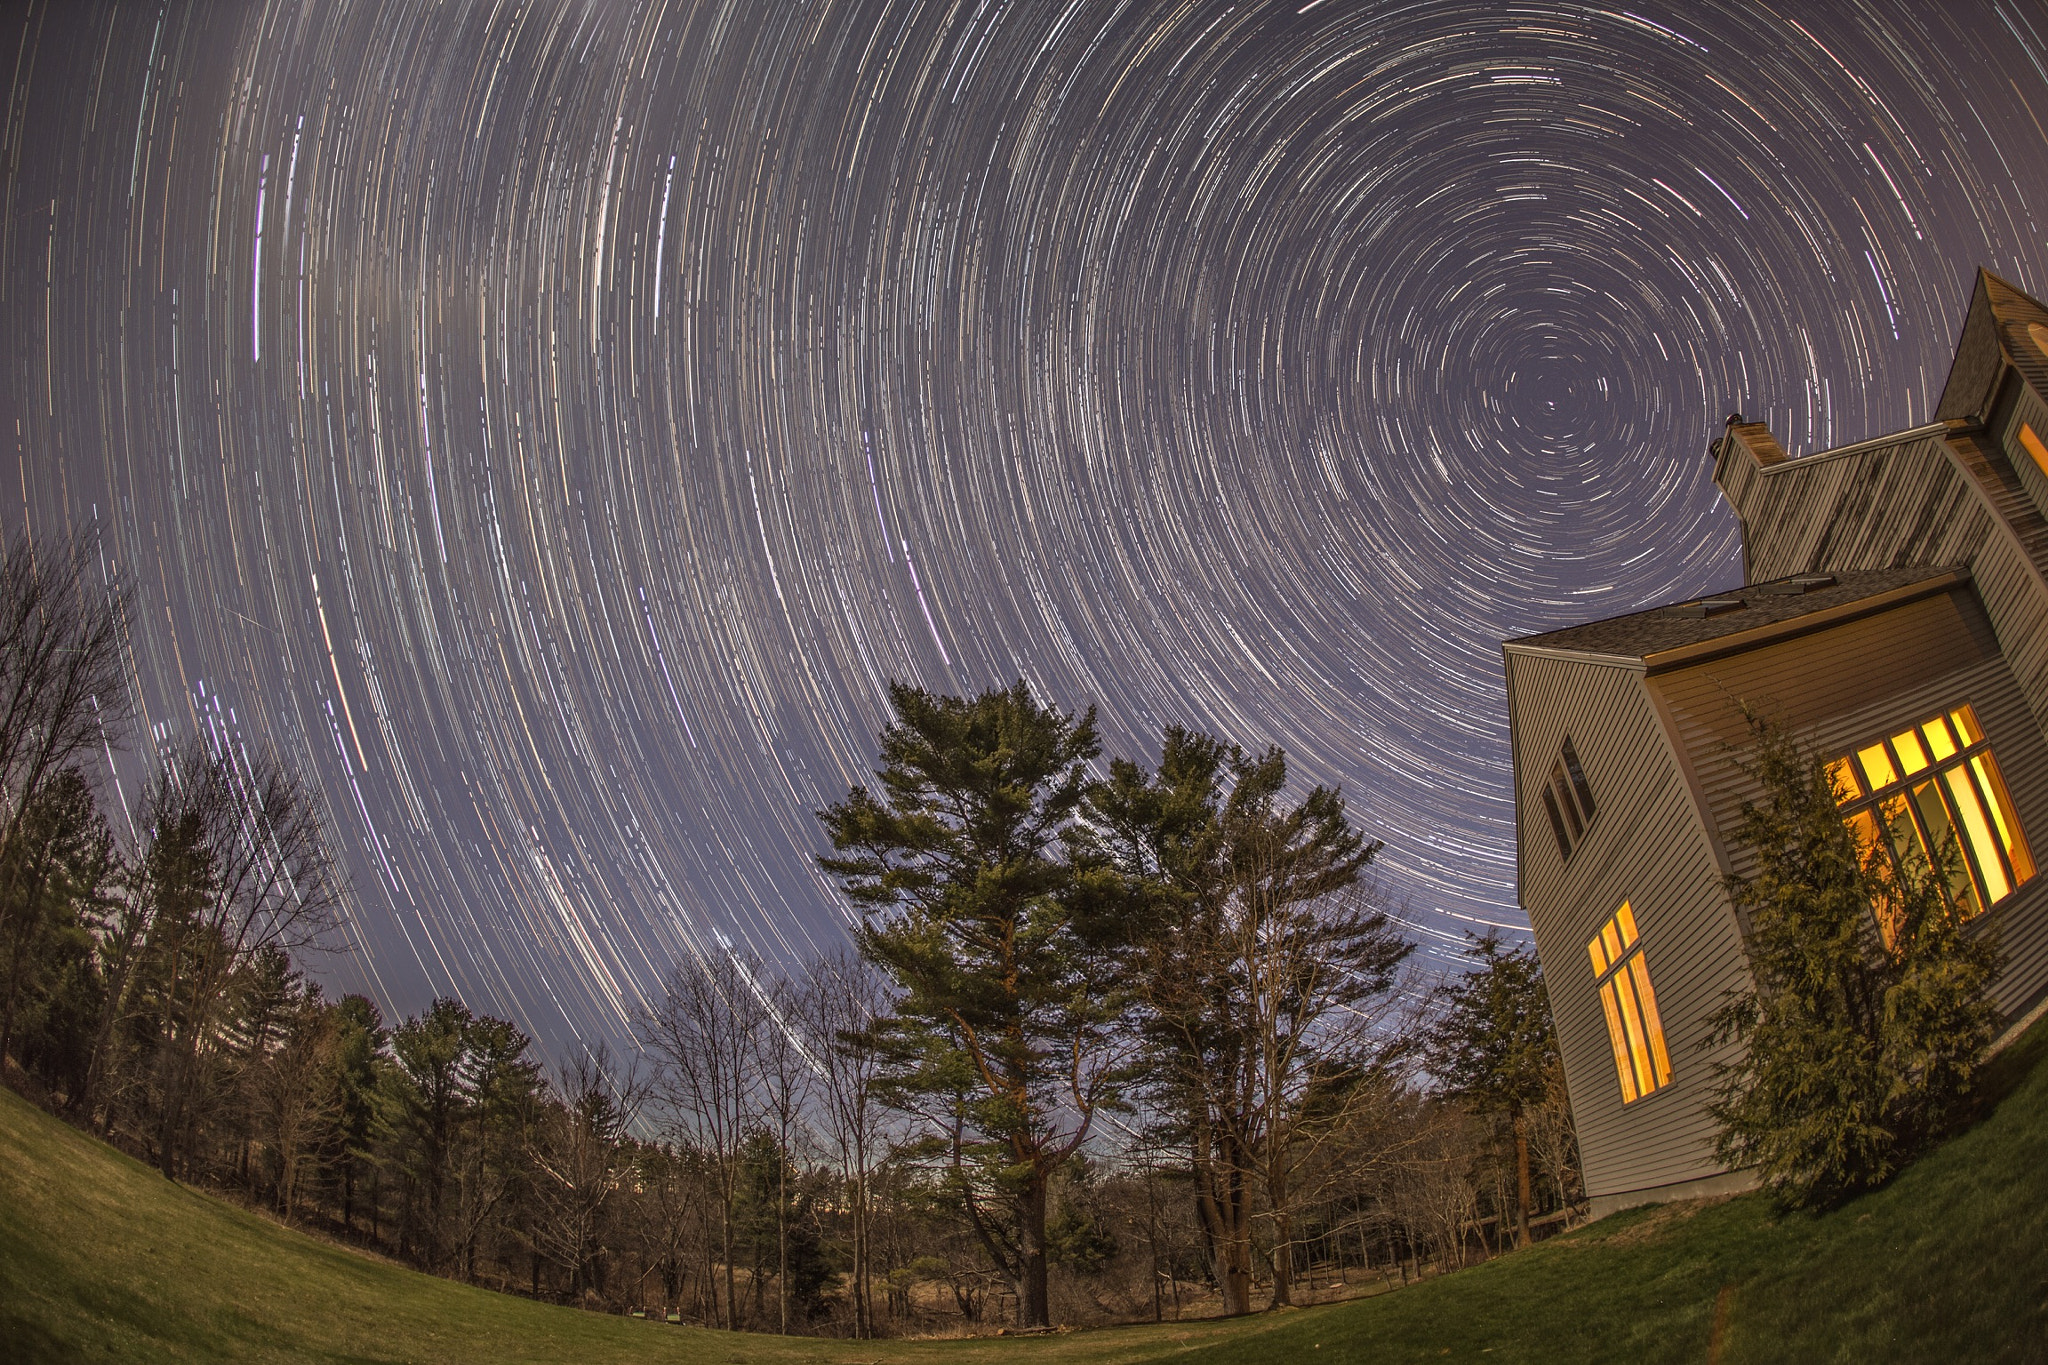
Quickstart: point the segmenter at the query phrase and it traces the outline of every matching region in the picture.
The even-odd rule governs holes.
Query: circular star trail
[[[1385,889],[1442,967],[1472,924],[1518,925],[1499,641],[1733,581],[1739,541],[1701,452],[1728,410],[1767,420],[1790,450],[1814,450],[1926,420],[1976,265],[2048,287],[2048,18],[2036,4],[1686,4],[698,3],[681,0],[346,0],[92,5],[46,0],[6,8],[0,240],[8,518],[41,536],[84,535],[130,606],[136,736],[114,763],[127,798],[151,742],[199,728],[282,751],[322,785],[356,886],[352,952],[322,970],[404,1012],[443,992],[522,1023],[556,1054],[577,1039],[617,1038],[678,955],[742,946],[784,962],[842,940],[846,908],[814,867],[818,809],[867,772],[892,677],[961,692],[1024,678],[1048,700],[1101,706],[1111,750],[1146,756],[1170,721],[1287,750],[1301,781],[1338,782],[1385,849]]]

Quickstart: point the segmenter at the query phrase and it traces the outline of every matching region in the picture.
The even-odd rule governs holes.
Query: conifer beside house
[[[1928,425],[1792,459],[1762,424],[1733,419],[1709,449],[1716,483],[1741,522],[1745,584],[1705,597],[1507,642],[1504,648],[1516,790],[1519,882],[1549,988],[1593,1212],[1749,1187],[1754,1177],[1716,1162],[1708,1106],[1731,1047],[1702,1049],[1713,1011],[1748,979],[1744,932],[1723,879],[1747,872],[1731,834],[1755,789],[1740,760],[1749,736],[1743,706],[1768,713],[1832,762],[1844,819],[1908,868],[1943,847],[1955,850],[1948,895],[1973,934],[1996,933],[2005,958],[1993,997],[2010,1034],[2039,1011],[2048,992],[2048,852],[2048,309],[2007,282],[1980,270],[1949,378]]]

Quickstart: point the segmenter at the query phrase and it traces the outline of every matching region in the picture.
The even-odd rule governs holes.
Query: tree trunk
[[[857,1340],[871,1337],[874,1330],[869,1265],[870,1257],[866,1180],[864,1171],[855,1179],[853,1218],[853,1281],[854,1334]]]
[[[1033,1171],[1024,1190],[1017,1197],[1019,1235],[1017,1288],[1019,1325],[1023,1327],[1049,1327],[1048,1266],[1046,1239],[1046,1184],[1043,1172]]]
[[[703,1274],[699,1283],[699,1299],[700,1317],[708,1325],[715,1325],[719,1318],[716,1273],[713,1257],[714,1253],[708,1228],[705,1233],[701,1240],[703,1252]]]
[[[1249,1233],[1241,1163],[1217,1157],[1198,1118],[1196,1143],[1193,1157],[1198,1217],[1203,1229],[1225,1317],[1250,1313],[1251,1282]]]
[[[721,1247],[724,1264],[726,1298],[725,1309],[725,1326],[727,1330],[737,1330],[736,1313],[737,1302],[735,1270],[733,1260],[733,1194],[728,1184],[722,1216],[722,1228]]]
[[[1514,1114],[1513,1127],[1517,1163],[1518,1199],[1518,1246],[1525,1247],[1530,1246],[1529,1215],[1533,1200],[1530,1155],[1525,1114],[1519,1110]]]
[[[1288,1211],[1289,1192],[1286,1171],[1276,1164],[1268,1176],[1268,1190],[1273,1211],[1274,1244],[1271,1257],[1272,1279],[1271,1308],[1292,1306],[1292,1274],[1294,1250],[1291,1215]]]
[[[778,1294],[779,1332],[785,1335],[789,1333],[788,1254],[786,1174],[787,1168],[786,1136],[785,1147],[778,1155],[778,1228]]]
[[[158,1136],[158,1164],[162,1174],[169,1179],[176,1180],[179,1141],[183,1124],[189,1071],[195,1063],[182,1039],[171,1043],[164,1081],[164,1089]]]
[[[750,1274],[750,1285],[753,1303],[750,1315],[750,1327],[757,1330],[765,1315],[764,1309],[763,1277],[760,1247],[758,1238],[752,1238]]]
[[[1148,1205],[1148,1239],[1151,1262],[1151,1283],[1155,1323],[1163,1322],[1163,1303],[1160,1285],[1161,1264],[1158,1240],[1157,1197],[1152,1175],[1148,1172],[1146,1176],[1146,1186]]]
[[[1222,1216],[1217,1278],[1226,1317],[1252,1312],[1251,1300],[1252,1282],[1248,1195],[1241,1171],[1234,1163],[1224,1172],[1218,1205]]]

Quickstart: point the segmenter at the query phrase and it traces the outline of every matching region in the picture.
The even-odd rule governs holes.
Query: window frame
[[[1909,866],[1914,852],[1930,865],[1937,849],[1953,846],[1958,864],[1944,883],[1944,899],[1966,922],[2005,902],[2033,879],[2039,870],[1991,742],[1968,700],[1900,726],[1891,726],[1870,742],[1853,746],[1828,763],[1840,814],[1867,850],[1881,848],[1895,873],[1902,877],[1920,875],[1921,869]],[[1883,906],[1871,907],[1888,947],[1895,931]],[[1946,826],[1943,838],[1934,829],[1928,794]],[[1914,836],[1913,848],[1901,853],[1902,828]],[[1982,854],[1988,847],[1997,865],[1987,872]],[[1900,742],[1909,740],[1914,748],[1909,755]],[[1964,809],[1965,793],[1973,809]]]

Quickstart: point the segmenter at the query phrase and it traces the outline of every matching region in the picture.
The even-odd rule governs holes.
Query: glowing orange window
[[[1645,955],[1640,943],[1632,907],[1626,902],[1587,944],[1605,1015],[1624,1103],[1631,1103],[1671,1083],[1671,1065]]]
[[[2048,449],[2029,425],[2022,423],[2019,427],[2017,435],[2020,443],[2044,475],[2048,475]]]
[[[1945,867],[1948,900],[1965,919],[1999,902],[2035,875],[2036,867],[2009,792],[1973,708],[1965,703],[1835,759],[1829,766],[1837,799],[1867,858],[1887,858],[1901,876],[1920,876],[1936,866]],[[1892,906],[1872,906],[1888,946],[1893,939]]]

